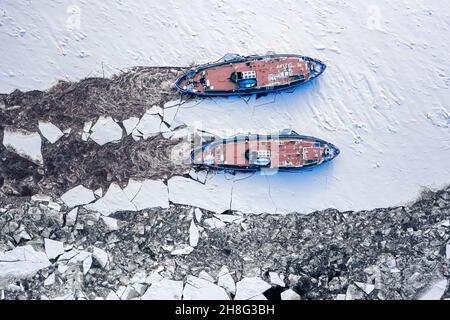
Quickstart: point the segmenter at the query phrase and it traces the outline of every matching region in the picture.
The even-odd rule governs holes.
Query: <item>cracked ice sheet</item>
[[[34,249],[31,245],[27,245],[23,246],[17,247],[12,250],[4,252],[0,252],[0,286],[6,282],[6,283],[14,279],[20,279],[32,276],[38,271],[51,265],[45,253]]]

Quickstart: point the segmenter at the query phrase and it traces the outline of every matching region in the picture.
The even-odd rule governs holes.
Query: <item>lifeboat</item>
[[[240,135],[225,139],[221,139],[205,144],[191,151],[191,159],[193,166],[199,169],[208,169],[232,171],[258,171],[266,169],[285,171],[295,171],[300,169],[311,168],[332,160],[340,154],[339,149],[332,144],[317,138],[301,135],[291,130],[285,130],[281,132],[273,135]]]
[[[295,87],[307,82],[317,77],[323,73],[326,68],[325,64],[318,60],[304,56],[293,54],[277,54],[269,52],[265,55],[242,56],[234,54],[228,54],[217,62],[200,66],[187,72],[177,80],[176,86],[181,92],[201,96],[218,96],[241,95],[260,93],[268,93]]]

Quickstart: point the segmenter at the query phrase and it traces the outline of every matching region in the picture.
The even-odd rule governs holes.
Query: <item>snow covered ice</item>
[[[41,145],[42,141],[40,135],[34,132],[30,132],[5,129],[3,137],[3,145],[7,148],[16,153],[38,164],[43,164],[43,159],[41,151]]]

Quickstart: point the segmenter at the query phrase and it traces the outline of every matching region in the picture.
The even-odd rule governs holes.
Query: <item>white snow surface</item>
[[[14,279],[21,279],[32,276],[38,271],[51,265],[45,253],[36,250],[30,245],[23,246],[17,247],[12,250],[4,252],[0,252],[0,286],[4,282],[8,282]]]
[[[36,132],[29,132],[22,130],[9,130],[7,127],[4,131],[3,144],[8,150],[12,151],[25,158],[28,159],[37,164],[43,164],[43,157],[41,151],[41,142],[42,144],[41,136]]]
[[[175,118],[172,124],[183,122],[191,126],[201,124],[203,129],[220,134],[292,128],[300,133],[314,136],[330,141],[341,149],[339,157],[331,163],[310,171],[293,174],[286,173],[269,176],[254,175],[247,179],[216,175],[203,186],[195,187],[189,182],[172,179],[171,200],[219,212],[230,208],[244,212],[269,213],[308,212],[332,207],[342,210],[357,210],[403,204],[415,198],[423,186],[437,188],[448,183],[450,168],[444,159],[450,158],[450,83],[449,68],[450,34],[449,30],[450,6],[443,6],[441,1],[398,1],[380,0],[370,4],[358,0],[327,1],[287,0],[274,4],[272,0],[250,1],[232,0],[225,2],[220,0],[183,2],[172,0],[157,2],[123,0],[114,3],[16,0],[3,2],[0,6],[0,92],[11,92],[15,90],[46,89],[60,79],[74,80],[90,76],[109,76],[125,68],[138,65],[188,65],[193,61],[200,63],[216,60],[228,52],[244,54],[262,54],[269,50],[281,53],[300,53],[323,60],[329,66],[320,78],[289,93],[271,95],[261,98],[204,99],[164,110],[164,119]],[[158,130],[159,120],[151,116],[152,132]]]
[[[50,122],[39,121],[38,124],[39,130],[44,137],[51,143],[53,144],[54,143],[61,138],[64,134],[59,128]]]

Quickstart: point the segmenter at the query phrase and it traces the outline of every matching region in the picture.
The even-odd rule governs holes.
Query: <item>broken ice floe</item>
[[[105,216],[101,216],[101,219],[104,223],[108,231],[112,231],[119,230],[119,227],[118,220],[110,217]]]
[[[186,255],[191,253],[194,249],[194,248],[188,245],[182,245],[178,247],[175,250],[171,251],[171,255]]]
[[[145,113],[139,122],[135,129],[136,130],[142,135],[144,139],[158,135],[161,131],[161,120],[160,116],[147,113]]]
[[[132,134],[133,130],[135,129],[139,122],[139,118],[135,117],[131,117],[123,121],[123,124],[127,134],[128,135]]]
[[[66,224],[67,226],[71,226],[75,225],[78,214],[78,207],[75,207],[66,214]]]
[[[203,270],[199,273],[198,278],[206,280],[214,283],[215,281],[213,277],[208,273],[204,270]]]
[[[54,284],[56,279],[55,274],[56,273],[52,273],[45,279],[44,284],[44,286],[50,286]]]
[[[122,128],[110,117],[100,117],[91,129],[92,133],[89,138],[93,140],[98,144],[102,146],[103,145],[110,142],[115,142],[119,141],[122,137]]]
[[[144,294],[141,298],[141,300],[181,300],[183,288],[183,281],[179,281],[171,280],[164,278],[159,281],[151,284],[151,285]]]
[[[120,211],[136,211],[136,207],[134,206],[120,187],[116,183],[112,183],[109,187],[104,197],[91,204],[84,207],[87,209],[92,210],[100,213],[107,216],[115,212]]]
[[[30,245],[24,245],[26,246],[17,247],[12,250],[4,252],[0,252],[0,286],[13,280],[26,278],[34,275],[38,271],[51,265],[51,264],[44,252],[37,251]]]
[[[199,239],[199,231],[196,225],[195,224],[194,220],[192,220],[190,225],[189,232],[189,242],[191,247],[193,247],[197,246]]]
[[[355,285],[362,290],[367,294],[370,294],[375,288],[376,287],[372,284],[359,282],[355,282]]]
[[[93,249],[93,256],[94,258],[99,264],[102,268],[105,268],[109,261],[108,254],[107,252],[99,248],[95,247]]]
[[[41,133],[49,142],[53,144],[54,143],[61,138],[64,134],[59,128],[50,122],[39,121],[39,122],[38,126]]]
[[[284,300],[300,300],[300,295],[291,289],[289,289],[287,290],[282,292],[281,295],[281,299]]]
[[[46,238],[45,237],[44,242],[45,249],[48,259],[54,259],[63,254],[64,252],[64,246],[62,242]]]
[[[201,279],[197,277],[192,276],[188,276],[186,282],[183,292],[183,300],[230,300],[226,292],[222,287],[218,286],[211,282],[207,280]]]
[[[208,218],[203,221],[203,223],[207,228],[212,229],[219,229],[225,227],[226,225],[224,222],[217,218],[213,217],[212,218]]]
[[[84,125],[82,135],[81,137],[83,141],[87,141],[88,140],[91,133],[92,121],[88,121],[84,123]]]
[[[122,211],[136,211],[156,207],[169,208],[168,193],[167,186],[162,181],[154,180],[148,180],[140,181],[130,180],[128,185],[123,189],[115,183],[111,184],[104,196],[95,202],[86,206],[87,209],[95,211],[107,216],[115,212]]]
[[[217,284],[221,287],[223,288],[229,293],[234,295],[236,291],[236,285],[233,278],[230,273],[229,269],[225,266],[223,266],[220,270],[218,276],[218,280]]]
[[[248,300],[256,297],[263,294],[267,290],[271,288],[271,285],[261,279],[257,277],[251,277],[247,278],[244,278],[240,281],[236,283],[236,293],[235,300]]]
[[[419,300],[439,300],[444,294],[447,288],[447,279],[442,279],[431,285],[431,286],[428,290],[419,297]]]
[[[202,212],[199,208],[196,208],[194,211],[196,221],[200,223],[202,218],[203,213]]]
[[[39,165],[43,164],[43,157],[41,151],[41,137],[39,133],[33,132],[29,132],[22,130],[13,130],[5,128],[4,132],[3,141],[3,145],[9,150],[16,153],[21,156]]]
[[[232,182],[217,183],[217,182],[205,185],[191,179],[177,176],[175,176],[168,180],[169,196],[170,200],[175,203],[191,205],[215,212],[220,213],[230,209],[231,192],[232,188]],[[191,196],[195,193],[195,197]]]
[[[136,195],[130,199],[135,206],[137,210],[141,210],[154,207],[169,208],[168,191],[167,187],[162,181],[156,180],[145,180],[141,182],[137,182],[140,186],[140,187]]]
[[[81,185],[79,185],[64,193],[61,197],[61,200],[69,207],[75,207],[81,205],[87,204],[95,200],[95,197],[93,191]]]
[[[285,286],[285,284],[283,280],[277,272],[269,272],[270,283],[274,285],[277,285],[283,287]]]

